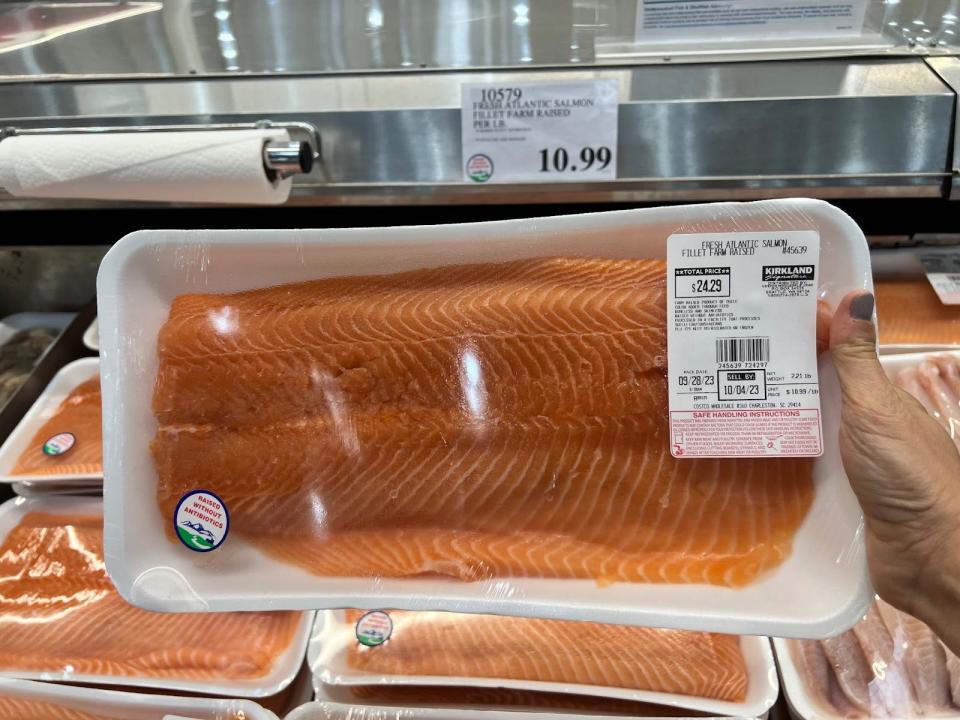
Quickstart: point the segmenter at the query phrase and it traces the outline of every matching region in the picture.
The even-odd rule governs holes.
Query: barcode
[[[716,359],[717,363],[741,362],[769,362],[769,338],[764,337],[758,338],[720,338],[716,340]]]

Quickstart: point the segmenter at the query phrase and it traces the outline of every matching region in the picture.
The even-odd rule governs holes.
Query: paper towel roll
[[[289,195],[292,179],[271,183],[264,171],[262,149],[267,140],[289,140],[289,134],[284,129],[252,130],[147,132],[13,136],[0,141],[0,186],[16,197],[71,198],[206,203],[277,204],[285,202]]]

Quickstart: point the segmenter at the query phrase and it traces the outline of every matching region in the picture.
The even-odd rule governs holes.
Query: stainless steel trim
[[[925,197],[941,194],[948,175],[955,95],[921,58],[752,63],[537,71],[212,79],[138,83],[66,82],[0,85],[0,124],[25,128],[55,124],[68,130],[81,125],[139,126],[248,123],[267,116],[277,123],[302,122],[315,126],[323,139],[323,160],[310,174],[296,177],[291,204],[385,204],[624,201],[754,198],[799,194],[822,197]],[[463,83],[548,81],[612,78],[620,85],[618,177],[614,183],[537,183],[525,185],[480,185],[464,182],[460,165],[460,94]],[[23,207],[5,200],[3,207]]]
[[[952,172],[952,176],[948,186],[948,197],[952,200],[960,200],[960,59],[953,57],[947,58],[931,58],[926,62],[940,78],[945,83],[952,89],[957,99],[954,104],[952,139],[952,154],[950,168]]]
[[[538,67],[568,67],[764,60],[774,58],[846,57],[877,53],[911,55],[956,52],[958,39],[946,13],[957,9],[945,0],[869,0],[863,32],[837,37],[795,37],[785,36],[742,38],[668,38],[644,32],[637,19],[642,4],[636,0],[314,0],[181,0],[72,3],[52,0],[6,1],[0,3],[0,21],[6,32],[0,47],[0,76],[11,79],[188,77],[220,75],[366,73],[476,69],[499,70]]]

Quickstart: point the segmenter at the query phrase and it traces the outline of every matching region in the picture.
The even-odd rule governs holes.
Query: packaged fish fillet
[[[960,718],[960,660],[946,648],[926,625],[878,599],[862,620],[849,631],[827,640],[774,640],[785,694],[791,707],[800,718],[918,718],[923,717]]]
[[[452,710],[490,710],[537,713],[604,715],[635,717],[708,717],[709,713],[702,713],[679,707],[588,695],[495,687],[432,685],[330,685],[318,682],[315,687],[315,700],[319,701],[367,708],[380,707],[407,708],[436,708]]]
[[[751,634],[817,635],[848,628],[869,601],[858,506],[844,477],[837,448],[838,396],[829,354],[815,354],[830,309],[847,291],[870,287],[869,255],[863,235],[849,218],[825,202],[799,200],[654,209],[448,226],[302,231],[143,231],[124,238],[108,253],[98,276],[105,435],[106,547],[110,573],[124,597],[147,609],[174,611],[345,607],[467,611]],[[683,458],[687,430],[671,437],[668,395],[668,246],[696,242],[731,265],[761,246],[795,264],[788,251],[820,247],[811,263],[757,267],[736,283],[786,297],[790,288],[804,288],[810,309],[775,343],[768,337],[719,339],[709,368],[754,368],[750,375],[731,370],[730,389],[759,397],[764,362],[802,352],[811,364],[805,404],[758,401],[735,422],[758,426],[802,416],[809,420],[806,457],[784,457],[776,431],[736,458]],[[699,281],[705,294],[731,287],[727,267]],[[768,392],[783,401],[782,376],[772,372]]]
[[[4,678],[0,678],[0,720],[277,720],[277,716],[250,700],[238,700],[180,697],[169,695],[154,695]]]
[[[465,687],[566,694],[633,701],[719,715],[754,716],[765,713],[776,701],[779,687],[772,681],[775,667],[767,638],[569,621],[445,612],[369,611],[321,611],[317,620],[308,655],[317,685],[349,686],[363,696],[363,691],[431,686],[447,689]]]
[[[960,346],[960,305],[944,304],[927,277],[919,256],[924,253],[924,248],[904,248],[891,250],[876,250],[871,253],[878,320],[878,331],[881,353],[894,352],[914,352]]]
[[[292,681],[303,661],[312,617],[310,613],[270,612],[201,614],[161,614],[146,612],[127,603],[118,595],[104,567],[102,536],[102,502],[92,499],[54,497],[38,499],[17,498],[0,506],[0,677],[159,688],[232,696],[260,697],[277,693]]]
[[[41,484],[96,483],[99,487],[103,475],[101,401],[99,362],[97,358],[83,358],[61,368],[35,403],[0,448],[0,478],[10,482],[30,482]]]
[[[302,706],[288,715],[286,720],[598,720],[611,717],[610,713],[595,714],[549,710],[542,712],[467,709],[461,708],[417,708],[397,706],[369,706],[323,701],[317,701]],[[709,717],[707,716],[691,715],[687,717]],[[676,717],[671,714],[661,717]],[[639,717],[659,717],[641,715]]]
[[[960,351],[948,352],[913,353],[884,356],[881,360],[887,375],[899,386],[915,397],[940,424],[960,449]]]

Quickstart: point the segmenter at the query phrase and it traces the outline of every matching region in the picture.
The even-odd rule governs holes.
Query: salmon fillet
[[[660,261],[550,258],[421,270],[391,275],[329,279],[227,295],[189,295],[176,298],[158,340],[159,366],[152,407],[160,426],[152,444],[160,510],[169,519],[181,497],[201,484],[223,498],[231,514],[231,530],[276,558],[322,576],[413,576],[436,573],[466,580],[521,576],[744,586],[783,561],[813,499],[812,462],[806,459],[674,460],[668,451],[665,322],[665,265]]]
[[[355,642],[348,650],[347,665],[361,671],[389,675],[413,675],[524,680],[603,686],[670,693],[738,702],[746,697],[747,676],[738,636],[621,626],[594,623],[438,612],[390,612],[394,628],[388,642],[371,648]],[[354,624],[363,615],[362,611],[347,611],[347,622]]]
[[[491,706],[499,710],[522,710],[533,711],[543,709],[579,711],[584,713],[638,717],[708,717],[708,714],[677,707],[595,696],[501,688],[440,686],[381,685],[347,686],[346,702],[376,703],[384,705],[431,707]]]
[[[77,386],[64,400],[51,418],[44,423],[34,436],[29,445],[16,462],[10,475],[93,474],[102,473],[102,446],[101,397],[99,377],[95,377]],[[72,433],[76,439],[72,448],[63,454],[51,456],[43,452],[46,441],[61,433]]]
[[[292,642],[301,617],[297,612],[275,612],[200,614],[166,614],[146,612],[131,606],[118,595],[104,568],[101,515],[74,517],[36,512],[27,514],[0,545],[0,671],[63,672],[66,667],[79,674],[219,681],[255,679],[267,676],[278,659]]]
[[[881,344],[960,344],[960,306],[942,304],[926,277],[876,279],[874,287],[878,324],[879,340]]]

